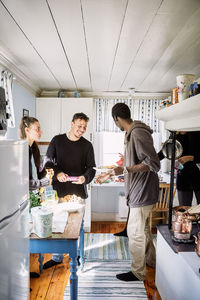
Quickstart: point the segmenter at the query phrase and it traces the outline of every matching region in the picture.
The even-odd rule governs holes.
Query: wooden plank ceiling
[[[176,86],[176,75],[186,73],[194,73],[196,78],[200,77],[200,0],[194,0],[50,0],[0,0],[0,62],[17,72],[30,83],[35,90],[58,90],[94,92],[111,91],[127,91],[132,88],[142,92],[166,92]]]

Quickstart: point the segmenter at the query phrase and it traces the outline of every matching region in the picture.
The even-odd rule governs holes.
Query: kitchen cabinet
[[[71,125],[71,121],[74,114],[82,112],[86,114],[89,118],[87,130],[84,137],[93,143],[93,128],[94,102],[92,98],[36,98],[36,117],[39,121],[43,132],[40,142],[50,142],[52,138],[56,135],[60,134],[65,133],[70,130]],[[84,227],[85,231],[90,231],[91,225],[91,188],[88,184],[88,197],[86,200],[86,205],[84,221]]]
[[[42,134],[40,141],[41,142],[50,142],[53,137],[54,136],[60,133],[61,121],[61,116],[60,118],[61,112],[61,102],[59,98],[36,98],[36,117],[39,121],[41,126]]]
[[[50,142],[55,135],[67,132],[70,128],[73,115],[78,112],[82,112],[86,114],[89,118],[88,127],[84,137],[92,142],[93,138],[93,128],[94,102],[92,98],[36,98],[36,117],[39,121],[43,132],[40,142]]]

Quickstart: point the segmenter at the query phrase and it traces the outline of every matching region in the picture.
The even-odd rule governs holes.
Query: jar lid
[[[52,215],[53,217],[53,212],[49,209],[45,207],[44,207],[36,206],[38,207],[34,207],[31,209],[31,213],[34,217],[36,215],[43,216],[47,216],[47,215],[51,216]]]

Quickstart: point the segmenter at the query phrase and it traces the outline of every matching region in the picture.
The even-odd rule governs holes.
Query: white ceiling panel
[[[200,40],[199,40],[194,43],[188,47],[187,46],[184,50],[184,54],[177,59],[177,60],[173,67],[167,72],[163,78],[161,78],[160,83],[162,90],[163,90],[167,85],[170,90],[171,86],[176,87],[176,75],[181,74],[180,69],[186,71],[183,73],[188,74],[196,74],[196,78],[200,78],[200,68],[196,67],[200,65],[199,60],[196,54],[199,53],[200,55]],[[175,76],[173,75],[176,74]]]
[[[87,47],[85,39],[84,31],[84,27],[81,8],[80,4],[80,0],[73,0],[75,1],[67,0],[59,0],[59,6],[57,0],[48,0],[51,9],[61,38],[68,57],[70,58],[70,63],[78,88],[82,91],[86,90],[92,91],[92,88],[90,74],[90,69],[87,51]]]
[[[22,29],[25,34],[37,53],[41,59],[41,63],[45,63],[49,70],[53,75],[57,81],[61,88],[65,86],[69,86],[73,88],[76,88],[72,75],[71,71],[68,64],[57,33],[49,10],[46,1],[36,0],[32,1],[22,0],[15,1],[9,0],[5,0],[4,3],[7,8],[13,17]],[[28,59],[31,60],[31,57]]]
[[[100,0],[102,1],[94,0],[82,0],[83,12],[86,31],[86,35],[88,46],[88,51],[91,69],[91,73],[93,89],[102,91],[107,90],[110,75],[116,47],[117,45],[120,32],[121,25],[125,11],[127,1],[121,0]]]
[[[33,0],[0,0],[0,64],[8,68],[16,74],[21,76],[22,82],[25,77],[35,91],[47,90],[57,90],[95,92],[107,91],[111,92],[120,91],[128,91],[131,87],[142,92],[169,92],[176,84],[176,75],[183,73],[193,73],[196,78],[200,77],[200,0]]]
[[[171,81],[166,81],[166,77],[169,71],[171,76],[172,74],[175,84],[175,79],[174,74],[170,71],[177,62],[182,56],[182,60],[187,62],[190,56],[193,56],[194,60],[195,58],[199,61],[199,52],[194,53],[190,53],[190,47],[200,39],[200,10],[197,10],[195,14],[193,14],[191,18],[185,24],[173,40],[168,46],[163,54],[159,59],[149,75],[143,83],[141,84],[140,89],[147,90],[149,89],[152,90],[156,83],[159,77],[160,87],[165,86],[166,91],[170,89],[171,85]],[[175,74],[177,75],[181,73],[186,73],[184,65],[179,63],[176,69],[177,73]],[[190,73],[193,71],[195,65],[191,64]],[[189,53],[186,54],[186,49],[189,49]],[[197,78],[199,72],[195,72]]]
[[[11,59],[11,63],[14,59],[14,63],[27,77],[31,78],[34,83],[39,87],[45,85],[45,80],[50,84],[56,88],[58,88],[58,85],[53,77],[36,53],[33,48],[27,40],[24,35],[19,29],[14,21],[10,16],[6,10],[1,5],[0,14],[0,31],[1,43],[1,47],[5,49],[5,53],[9,55],[8,59],[12,58]]]
[[[110,83],[109,88],[110,91],[120,90],[123,83],[125,79],[130,67],[138,53],[147,33],[155,14],[160,6],[161,0],[151,0],[147,1],[145,0],[137,1],[131,0],[128,4],[125,20],[123,25],[122,32],[120,38],[120,42],[116,56],[115,60],[115,64],[113,69]],[[133,87],[131,82],[129,88]],[[140,21],[142,17],[142,22]]]
[[[127,88],[131,86],[135,87],[137,90],[141,90],[143,82],[148,79],[148,76],[150,76],[151,72],[163,54],[179,33],[184,26],[188,19],[194,14],[196,6],[187,7],[183,6],[181,13],[178,14],[178,6],[176,6],[177,12],[173,6],[174,2],[170,1],[171,5],[171,14],[169,10],[170,6],[168,4],[168,9],[166,13],[164,9],[162,11],[162,4],[160,7],[152,23],[140,49],[137,54],[132,65],[129,73],[123,85],[124,88]],[[148,86],[146,91],[151,91],[151,86]],[[181,0],[177,0],[177,3],[186,2]]]

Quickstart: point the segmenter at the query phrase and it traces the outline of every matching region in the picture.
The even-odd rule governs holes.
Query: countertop
[[[195,242],[191,243],[192,244],[187,244],[176,242],[175,243],[172,239],[172,230],[170,230],[168,229],[168,225],[158,225],[157,228],[158,230],[164,238],[168,244],[175,253],[184,252],[194,252],[195,246]],[[193,224],[192,231],[192,235],[197,233],[198,231],[197,225],[195,224]]]

